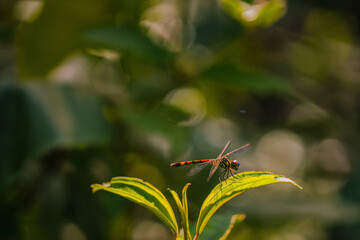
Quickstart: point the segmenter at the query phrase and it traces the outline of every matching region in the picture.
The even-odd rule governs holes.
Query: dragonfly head
[[[235,171],[239,169],[240,165],[240,164],[237,160],[233,160],[232,162],[231,160],[231,166],[230,166],[234,171],[235,169]]]

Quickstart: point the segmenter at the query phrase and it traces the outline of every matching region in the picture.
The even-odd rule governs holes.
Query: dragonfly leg
[[[232,169],[231,170],[231,175],[235,178],[239,179],[239,177],[238,177],[236,172]]]
[[[226,179],[228,179],[231,171],[228,169],[227,171],[227,175]]]
[[[229,173],[229,169],[225,169],[224,172],[223,176],[223,180],[226,181],[228,179]]]
[[[231,176],[235,178],[237,178],[236,175],[235,176],[233,171],[231,171]]]
[[[219,182],[221,182],[221,178],[220,177],[222,173],[223,175],[223,172],[222,172],[218,174],[218,178]]]
[[[231,168],[230,174],[231,172],[231,176],[237,179],[240,179],[236,176],[236,172],[233,170]],[[235,172],[235,175],[234,173]]]
[[[223,176],[226,172],[226,170],[222,171],[219,175],[218,173],[218,178],[220,182],[222,182],[221,177],[222,174]]]
[[[231,168],[232,172],[231,170],[231,175],[235,178],[241,180],[241,177],[237,176],[237,173],[233,170]]]

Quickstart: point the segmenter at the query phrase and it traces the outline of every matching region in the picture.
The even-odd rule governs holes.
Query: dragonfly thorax
[[[233,160],[232,162],[231,160],[231,164],[230,167],[234,170],[238,170],[240,166],[240,164],[237,160]]]

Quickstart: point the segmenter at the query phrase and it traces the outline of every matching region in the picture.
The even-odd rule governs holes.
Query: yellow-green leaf
[[[222,239],[220,238],[226,239],[227,235],[229,235],[231,228],[233,228],[235,224],[237,224],[241,222],[237,220],[239,220],[245,217],[245,215],[239,214],[240,215],[228,214],[223,212],[222,214],[217,214],[213,215],[207,224],[203,232],[201,233],[200,240],[213,239]],[[230,222],[230,227],[229,225]]]
[[[111,181],[106,183],[100,184],[92,184],[91,187],[94,193],[99,190],[103,190],[117,194],[146,208],[153,212],[157,216],[167,225],[176,236],[178,235],[178,226],[175,217],[174,213],[169,203],[163,194],[156,188],[152,185],[139,178],[125,177],[115,177],[111,179]]]
[[[214,188],[204,201],[201,208],[196,228],[196,234],[195,239],[199,239],[198,238],[211,217],[217,210],[221,206],[231,199],[247,190],[266,185],[270,184],[283,182],[292,184],[300,188],[295,182],[281,175],[274,174],[269,172],[243,172],[220,183]]]
[[[188,213],[188,207],[187,202],[186,191],[189,185],[192,185],[189,183],[185,185],[182,192],[182,201],[180,201],[180,199],[178,195],[174,190],[168,189],[171,193],[179,210],[181,217],[182,225],[184,229],[184,239],[187,240],[191,240],[191,236],[189,228]]]
[[[273,0],[257,1],[253,3],[249,3],[243,0],[219,0],[219,1],[223,8],[230,16],[238,21],[248,27],[269,27],[282,17],[286,12],[286,0]]]
[[[189,240],[191,240],[192,239],[189,226],[188,213],[187,193],[187,188],[192,184],[188,183],[184,186],[182,193],[182,203],[184,210],[185,214],[185,218],[186,220],[183,224],[185,235],[185,239],[187,240],[187,236]]]
[[[219,240],[226,240],[230,233],[234,227],[242,222],[245,218],[245,214],[236,214],[238,215],[233,215],[231,218],[229,227],[228,228],[224,234]]]

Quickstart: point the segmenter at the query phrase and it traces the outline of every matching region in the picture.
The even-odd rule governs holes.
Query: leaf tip
[[[102,184],[93,184],[90,186],[92,190],[93,193],[97,192],[97,191],[101,190],[105,187],[110,187],[110,183],[106,182]]]
[[[236,214],[238,215],[234,215],[231,217],[235,219],[233,220],[238,220],[242,221],[246,218],[246,214]]]
[[[299,189],[303,189],[302,187],[292,180],[288,178],[284,177],[281,177],[277,176],[279,177],[274,177],[274,180],[276,180],[280,182],[287,182],[293,184],[293,185],[298,187]]]
[[[94,193],[101,189],[101,185],[97,184],[93,184],[90,186],[92,190],[92,193]]]

